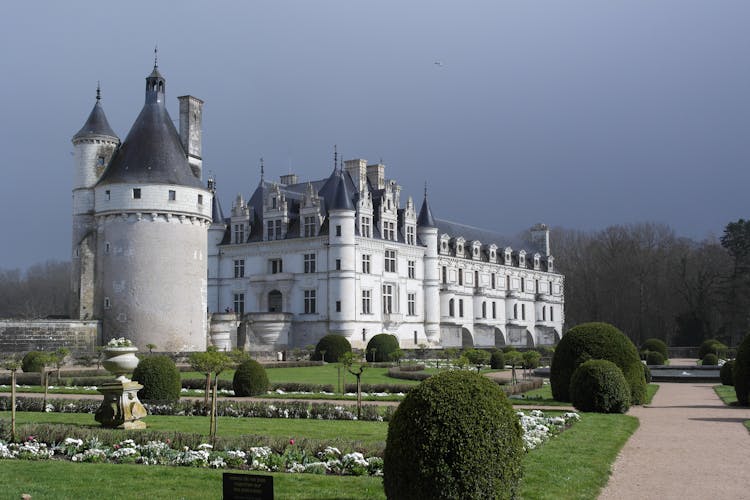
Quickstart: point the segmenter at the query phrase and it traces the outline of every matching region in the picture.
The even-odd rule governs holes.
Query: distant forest
[[[600,231],[581,231],[554,227],[551,236],[552,253],[556,259],[557,270],[565,275],[565,302],[566,328],[588,321],[607,321],[618,327],[637,344],[650,337],[660,338],[674,346],[698,345],[703,339],[716,338],[731,346],[737,345],[747,333],[750,320],[750,221],[739,220],[726,226],[723,236],[719,239],[699,241],[677,236],[669,226],[650,223],[611,226]],[[68,315],[70,305],[69,286],[70,266],[68,262],[48,261],[25,270],[0,270],[0,318],[42,318]]]

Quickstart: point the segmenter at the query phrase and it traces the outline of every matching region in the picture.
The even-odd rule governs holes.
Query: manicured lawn
[[[718,385],[713,387],[717,394],[726,405],[731,406],[739,406],[734,386]],[[746,428],[750,431],[750,419],[743,422]]]
[[[217,431],[219,436],[258,435],[273,437],[301,439],[331,439],[344,438],[351,441],[360,441],[365,444],[384,443],[386,437],[388,424],[383,422],[334,420],[291,419],[271,418],[247,418],[219,417]],[[209,417],[196,416],[188,417],[152,415],[143,419],[151,430],[203,434],[207,434],[209,427]],[[25,412],[17,412],[17,424],[34,423],[67,424],[100,427],[91,414]],[[10,420],[10,412],[0,412],[0,418]]]
[[[552,396],[551,385],[547,384],[538,389],[534,389],[522,394],[523,398],[512,398],[511,401],[517,404],[532,404],[542,406],[569,406],[570,402],[560,402],[553,399]],[[650,404],[659,387],[658,384],[648,384],[647,387],[646,404]]]

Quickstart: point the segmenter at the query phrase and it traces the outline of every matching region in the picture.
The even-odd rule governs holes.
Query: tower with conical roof
[[[72,227],[71,284],[72,299],[71,317],[75,319],[91,319],[94,314],[94,283],[96,244],[96,236],[94,212],[94,186],[119,145],[120,140],[110,126],[101,104],[101,89],[97,86],[96,100],[94,106],[82,128],[72,137],[74,148],[74,171]]]
[[[425,335],[432,344],[440,343],[440,302],[438,256],[438,227],[432,215],[428,202],[426,185],[425,184],[424,199],[417,221],[417,231],[419,239],[426,247],[423,261],[424,265],[424,305]]]
[[[204,187],[197,173],[191,167],[182,140],[170,117],[165,104],[166,83],[156,64],[146,80],[145,103],[128,134],[99,178],[94,189],[94,209],[96,228],[95,317],[101,319],[103,340],[125,336],[142,348],[149,343],[157,344],[159,350],[180,351],[204,350],[206,346],[207,324],[207,233],[212,220],[212,192]]]

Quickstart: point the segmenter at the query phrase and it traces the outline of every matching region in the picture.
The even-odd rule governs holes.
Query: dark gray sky
[[[595,229],[618,223],[652,221],[670,224],[678,234],[698,239],[720,234],[726,222],[748,216],[750,167],[750,3],[745,0],[504,1],[440,2],[430,0],[363,2],[345,1],[161,2],[15,1],[4,4],[0,21],[0,94],[2,98],[0,149],[3,153],[0,205],[5,221],[0,247],[0,268],[23,267],[49,258],[69,259],[73,147],[71,141],[93,106],[97,79],[101,81],[104,108],[113,128],[123,140],[143,103],[144,78],[151,70],[154,43],[159,43],[159,66],[167,81],[168,107],[177,121],[177,96],[190,93],[204,99],[204,167],[215,174],[225,210],[239,190],[246,195],[259,183],[258,158],[264,157],[268,179],[292,171],[307,179],[329,175],[334,143],[347,159],[358,157],[386,162],[386,176],[397,179],[418,203],[426,179],[435,216],[513,234],[539,221],[572,228]]]

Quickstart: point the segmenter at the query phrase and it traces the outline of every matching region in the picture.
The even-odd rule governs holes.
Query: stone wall
[[[66,347],[74,354],[91,353],[95,352],[95,347],[101,343],[101,323],[97,321],[51,320],[0,320],[0,353],[22,353],[34,350],[54,350],[60,347]]]

